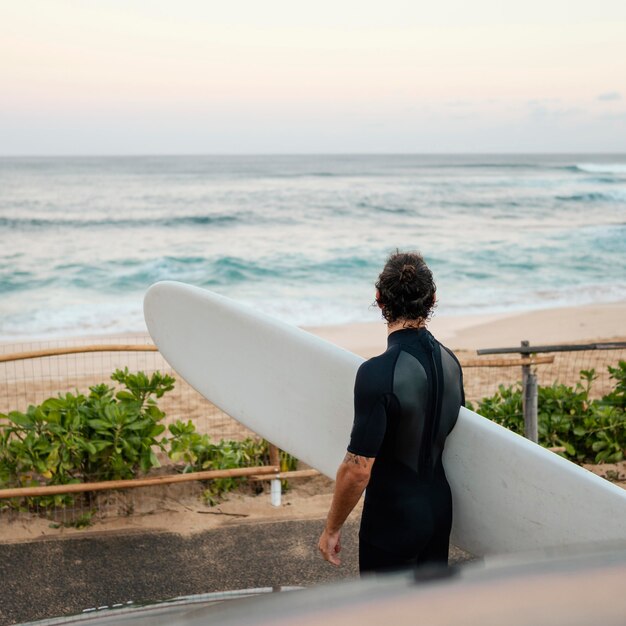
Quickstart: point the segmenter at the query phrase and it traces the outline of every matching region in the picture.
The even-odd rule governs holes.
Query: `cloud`
[[[526,100],[526,104],[531,107],[540,107],[546,105],[552,104],[556,104],[561,102],[561,98],[536,98],[532,99]]]
[[[602,101],[617,101],[622,99],[621,93],[616,91],[612,91],[614,92],[609,92],[603,93],[597,96],[597,100]]]
[[[530,106],[529,118],[536,120],[546,120],[584,115],[586,111],[579,107],[553,107],[536,104]]]

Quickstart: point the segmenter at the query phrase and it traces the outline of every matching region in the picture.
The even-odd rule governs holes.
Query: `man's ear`
[[[380,302],[380,291],[377,289],[375,293],[375,299],[380,309],[384,309],[384,305]]]

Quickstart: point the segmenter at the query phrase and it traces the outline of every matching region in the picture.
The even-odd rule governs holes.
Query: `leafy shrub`
[[[212,469],[230,469],[269,464],[269,444],[266,440],[222,441],[213,444],[207,434],[198,434],[193,423],[178,421],[170,426],[171,438],[161,437],[166,428],[161,422],[165,415],[157,405],[157,400],[174,387],[175,379],[157,372],[149,376],[142,372],[132,373],[125,369],[115,371],[110,378],[119,385],[119,390],[104,383],[90,387],[88,395],[70,393],[46,400],[37,406],[29,406],[25,412],[14,411],[0,415],[0,488],[38,486],[42,484],[57,485],[104,480],[129,479],[160,465],[155,450],[165,451],[175,463],[183,462],[183,472]],[[226,492],[238,486],[242,478],[224,478],[211,481],[205,492],[206,500],[213,503]],[[66,494],[25,499],[28,506],[50,507],[74,504],[74,496]],[[281,467],[283,471],[296,468],[297,460],[281,450]],[[0,500],[0,506],[20,507],[22,501],[17,500],[10,502]]]
[[[626,361],[620,361],[617,367],[608,367],[610,377],[616,381],[615,388],[610,393],[603,397],[602,402],[607,405],[621,409],[622,411],[626,411]]]
[[[598,400],[590,400],[591,385],[596,378],[595,370],[581,370],[580,375],[581,381],[574,387],[556,383],[550,386],[538,386],[538,427],[539,443],[547,447],[564,447],[566,457],[579,462],[612,463],[623,460],[626,447],[626,361],[620,361],[617,367],[609,367],[610,378],[616,381],[613,390]],[[476,409],[480,414],[519,434],[524,432],[521,384],[506,387],[501,385],[495,394],[480,401]]]
[[[265,440],[246,439],[242,441],[222,440],[218,443],[212,443],[208,435],[196,433],[195,425],[189,420],[185,423],[179,420],[168,427],[172,436],[169,440],[170,448],[169,456],[175,462],[184,461],[184,472],[207,470],[232,469],[247,466],[251,467],[269,464],[270,457],[269,448],[270,444]],[[237,476],[211,480],[203,495],[209,504],[214,505],[223,494],[238,487],[245,479]],[[285,452],[280,450],[280,459],[281,471],[295,470],[297,459]]]
[[[165,415],[157,406],[156,400],[174,387],[173,377],[156,372],[149,377],[141,371],[133,375],[126,369],[115,371],[110,378],[124,387],[119,392],[104,383],[91,387],[88,395],[70,393],[46,400],[38,406],[29,406],[26,412],[12,411],[8,415],[0,414],[0,487],[19,487],[40,485],[43,478],[49,484],[55,485],[97,480],[133,478],[137,473],[160,465],[153,448],[164,449],[165,442],[157,438],[166,430],[160,422]],[[41,506],[62,505],[72,501],[70,496],[51,496],[30,501]]]

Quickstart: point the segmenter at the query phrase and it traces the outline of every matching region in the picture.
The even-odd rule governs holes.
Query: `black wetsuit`
[[[359,562],[361,571],[380,570],[431,563],[447,563],[452,514],[451,494],[442,463],[442,454],[446,437],[455,425],[464,397],[461,368],[455,356],[435,339],[428,330],[406,328],[389,334],[387,352],[363,363],[358,371],[355,384],[355,419],[348,451],[361,456],[376,457],[366,492],[359,537]]]

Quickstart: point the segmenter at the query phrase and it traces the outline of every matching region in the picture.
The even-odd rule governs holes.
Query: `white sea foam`
[[[626,163],[582,163],[576,165],[577,169],[581,171],[591,173],[614,174],[626,174]]]

